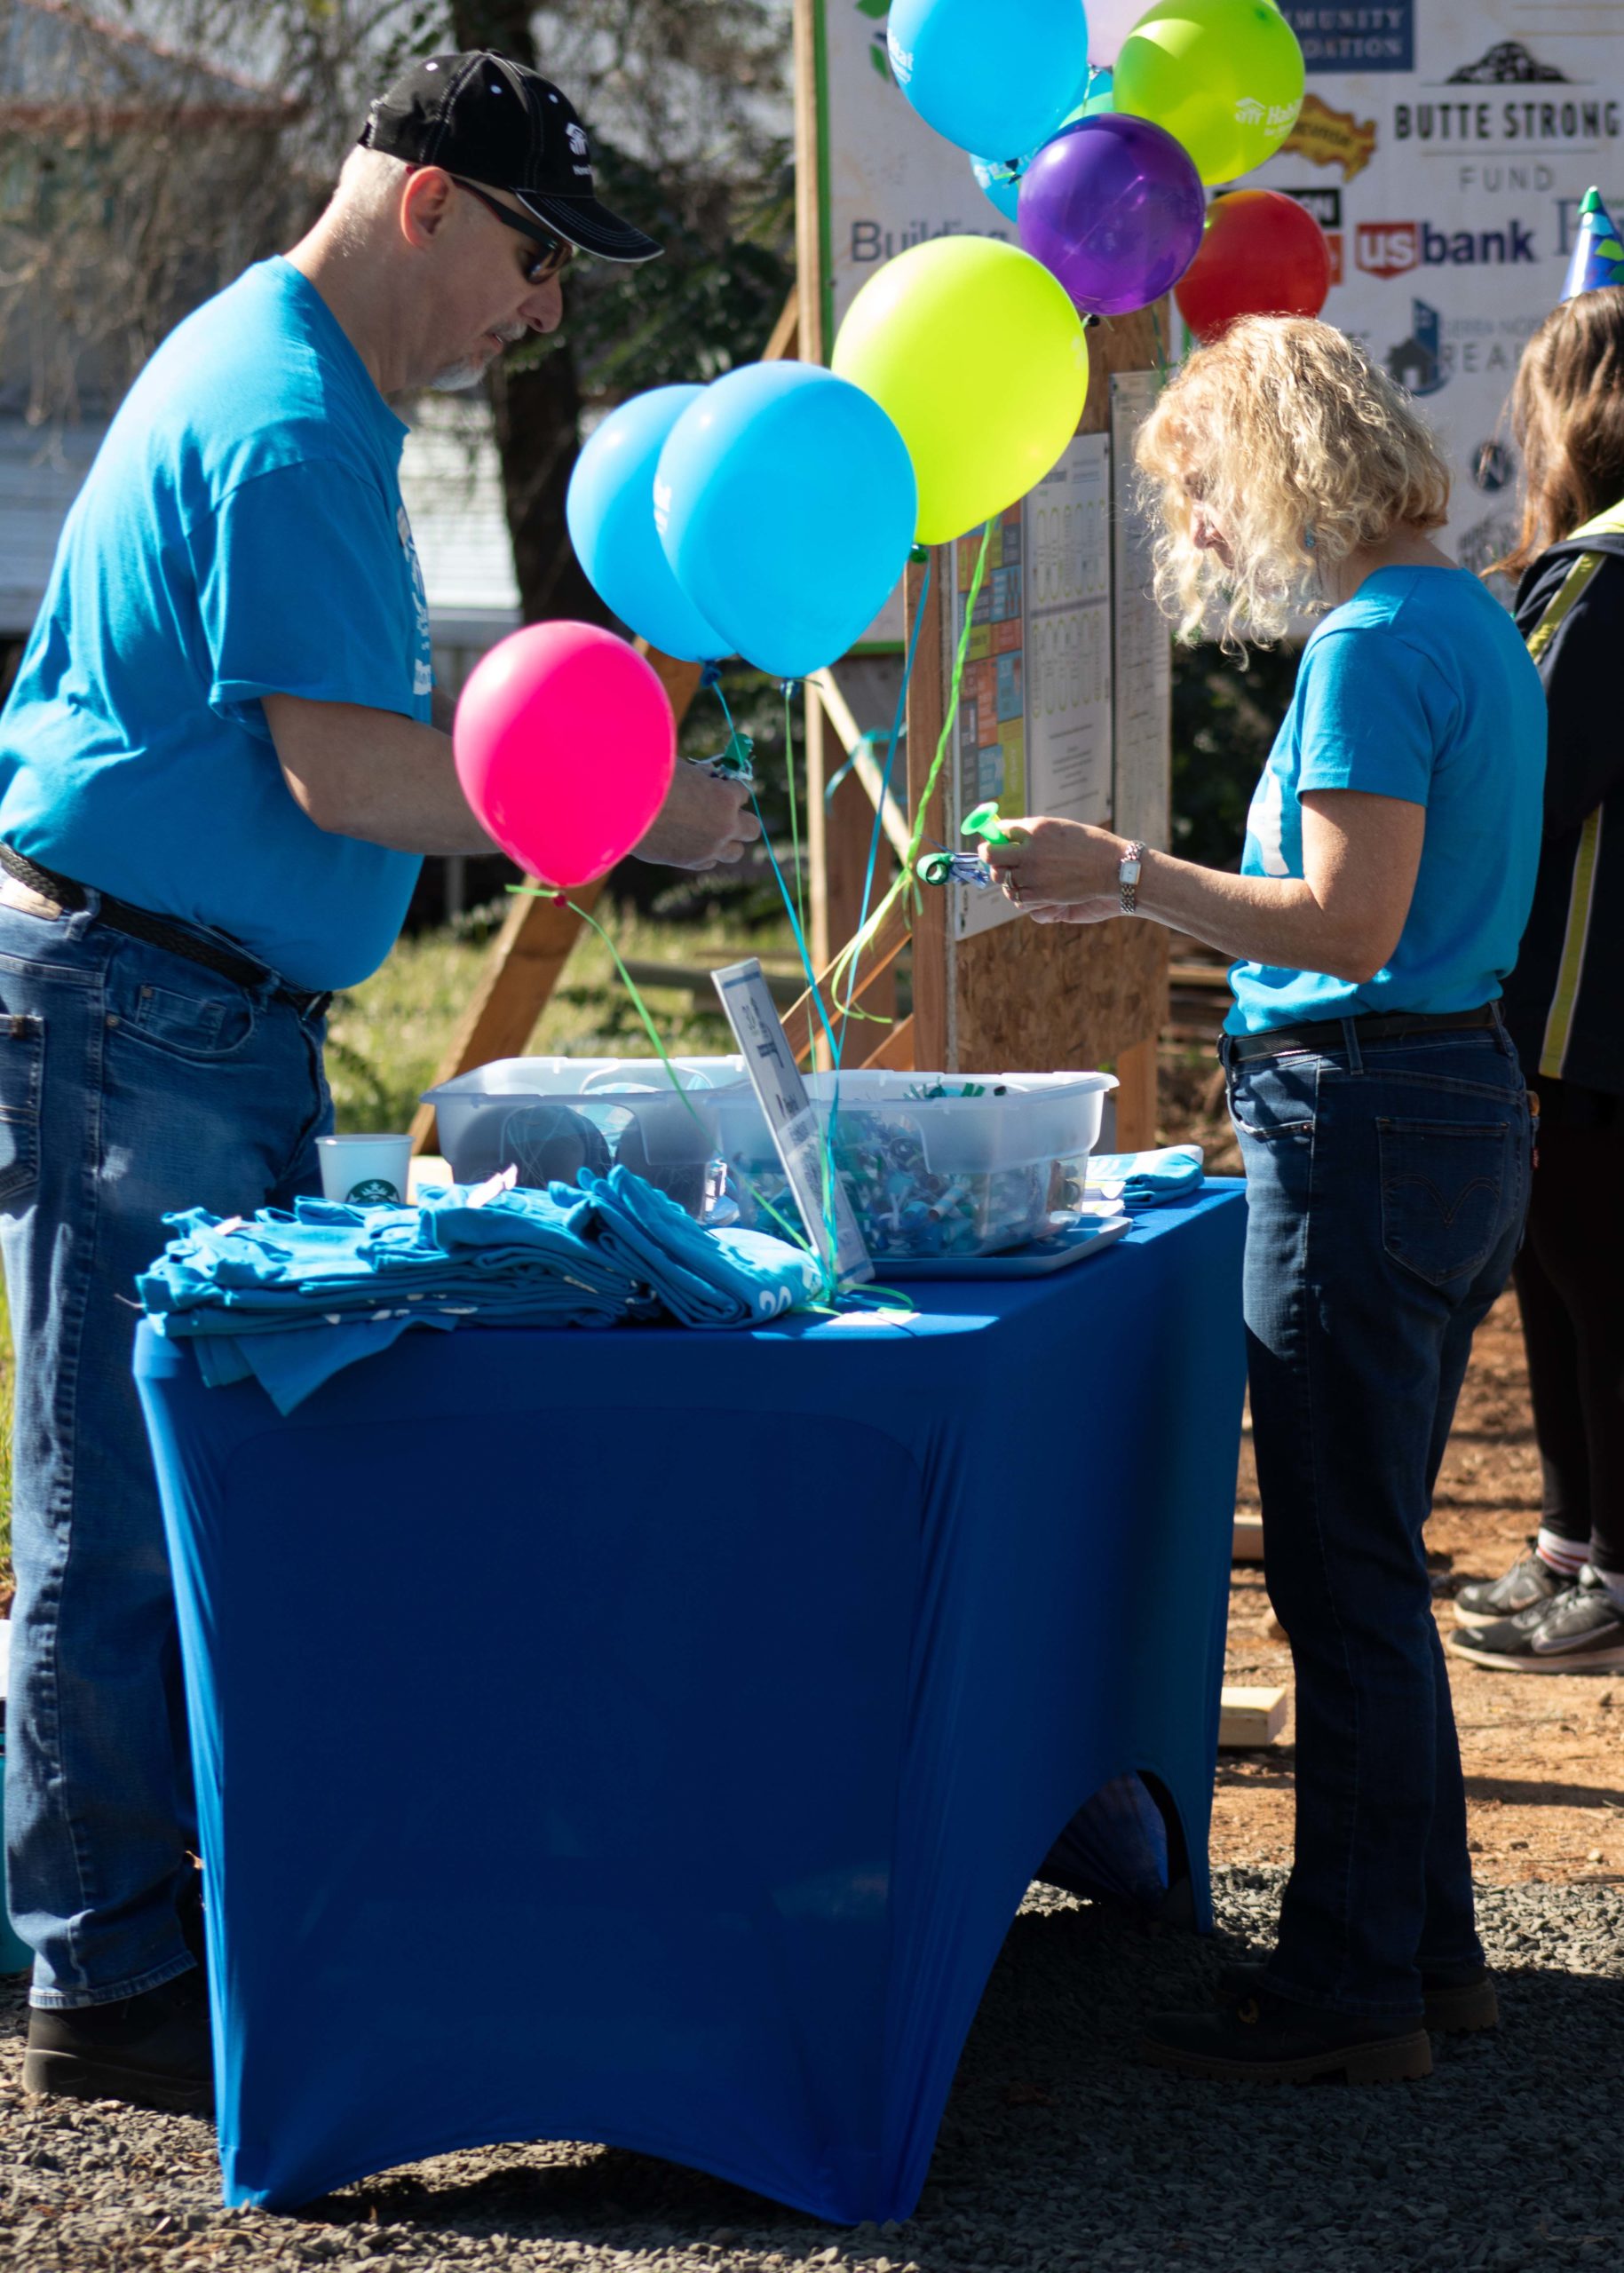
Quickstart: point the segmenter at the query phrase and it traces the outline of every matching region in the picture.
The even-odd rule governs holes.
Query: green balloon
[[[1082,320],[1055,275],[1016,246],[974,234],[932,238],[883,264],[852,302],[835,343],[831,368],[875,400],[895,423],[910,454],[918,486],[917,535],[922,544],[941,543],[966,533],[1024,496],[1056,463],[1079,427],[1088,385],[1089,355]]]
[[[1158,123],[1184,146],[1205,184],[1234,180],[1261,165],[1279,149],[1296,121],[1303,96],[1304,69],[1301,47],[1289,24],[1270,0],[1157,0],[1125,40],[1113,70],[1114,107]]]

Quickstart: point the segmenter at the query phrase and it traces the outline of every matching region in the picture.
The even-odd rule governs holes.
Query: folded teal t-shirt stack
[[[718,1329],[756,1324],[816,1297],[821,1272],[811,1254],[758,1232],[700,1226],[664,1194],[618,1165],[604,1178],[582,1170],[581,1186],[429,1188],[414,1205],[369,1208],[304,1197],[289,1211],[262,1209],[254,1217],[221,1219],[200,1208],[166,1218],[175,1235],[138,1285],[144,1307],[160,1333],[193,1341],[205,1380],[217,1383],[257,1378],[285,1413],[344,1366],[384,1349],[415,1325],[448,1330],[463,1323],[598,1327],[646,1319]]]

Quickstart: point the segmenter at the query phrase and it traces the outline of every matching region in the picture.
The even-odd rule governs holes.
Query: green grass
[[[441,931],[403,941],[377,975],[339,999],[330,1019],[327,1057],[338,1129],[353,1131],[405,1129],[436,1072],[467,1002],[482,977],[487,950]],[[654,1049],[601,940],[587,930],[575,948],[524,1054],[651,1057]],[[688,965],[712,965],[756,953],[773,970],[795,968],[787,927],[754,932],[747,941],[711,925],[664,923],[609,908],[599,916],[622,958]],[[663,1045],[673,1054],[720,1054],[733,1048],[720,1009],[701,1008],[685,989],[649,987],[641,990]]]

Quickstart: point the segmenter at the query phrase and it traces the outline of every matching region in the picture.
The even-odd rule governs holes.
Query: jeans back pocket
[[[1476,1121],[1381,1119],[1377,1121],[1383,1245],[1390,1258],[1439,1288],[1477,1273],[1504,1234],[1507,1192],[1514,1185],[1514,1126],[1507,1120]]]
[[[0,1207],[4,1207],[33,1186],[39,1168],[39,1138],[44,1047],[44,1021],[38,1014],[0,1014]]]

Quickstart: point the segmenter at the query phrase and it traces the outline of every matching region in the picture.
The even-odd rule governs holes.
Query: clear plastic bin
[[[741,1057],[674,1059],[684,1093],[678,1097],[664,1065],[657,1059],[535,1057],[498,1060],[423,1093],[437,1112],[440,1148],[456,1181],[473,1184],[512,1165],[526,1185],[573,1181],[583,1164],[601,1173],[618,1161],[660,1188],[697,1218],[716,1206],[724,1179],[716,1100],[732,1092],[748,1093]]]
[[[869,1252],[880,1264],[887,1255],[914,1258],[994,1254],[1041,1235],[1051,1212],[1081,1200],[1089,1153],[1097,1139],[1105,1096],[1116,1086],[1115,1076],[1096,1073],[955,1074],[857,1071],[839,1075],[832,1143],[835,1160]],[[769,1231],[800,1223],[768,1130],[752,1093],[733,1091],[716,1100],[728,1190],[745,1225]],[[836,1077],[826,1073],[808,1076],[808,1092],[828,1128]]]

